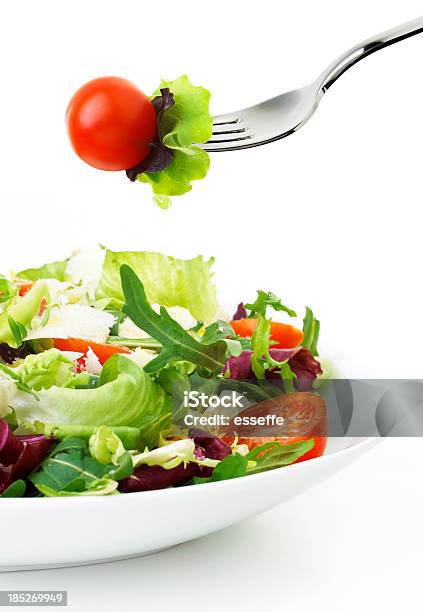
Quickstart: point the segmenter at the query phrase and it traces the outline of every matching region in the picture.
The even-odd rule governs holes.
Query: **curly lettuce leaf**
[[[90,438],[89,441],[89,450],[92,457],[103,464],[111,464],[118,465],[119,458],[125,453],[125,449],[121,440],[111,429],[105,426],[102,426],[97,428]]]
[[[43,352],[32,355],[28,355],[21,364],[15,370],[23,384],[36,391],[43,389],[48,389],[54,386],[63,387],[69,384],[74,377],[74,370],[75,366],[74,362],[67,358],[62,351],[53,348]]]
[[[102,274],[96,292],[97,300],[108,301],[110,305],[121,309],[124,302],[120,276],[120,267],[124,264],[130,266],[142,281],[147,295],[148,301],[152,304],[159,304],[167,307],[178,306],[188,309],[194,318],[198,320],[212,320],[218,308],[215,288],[212,282],[212,275],[211,268],[215,259],[204,260],[201,256],[188,260],[184,260],[152,252],[114,252],[107,249],[103,267]]]
[[[169,411],[167,407],[168,401],[162,388],[155,384],[144,370],[130,359],[120,354],[114,354],[104,365],[99,381],[98,387],[91,389],[74,389],[53,386],[49,389],[43,389],[37,393],[37,399],[26,393],[19,393],[11,400],[11,406],[14,410],[19,424],[32,424],[39,422],[53,426],[85,426],[97,427],[102,425],[141,428],[158,416]]]
[[[165,209],[169,207],[171,203],[170,196],[182,195],[192,190],[191,181],[195,180],[199,180],[205,177],[208,171],[210,164],[209,156],[206,152],[197,147],[192,147],[175,150],[173,160],[165,169],[160,172],[154,173],[141,173],[138,178],[139,182],[149,183],[152,187],[156,204]]]
[[[192,189],[191,182],[205,177],[209,168],[209,156],[205,151],[192,145],[205,142],[211,137],[213,121],[209,111],[210,92],[204,88],[193,86],[185,74],[174,81],[162,81],[159,88],[154,92],[153,96],[159,96],[164,89],[168,90],[173,94],[174,104],[165,110],[159,117],[160,142],[173,152],[173,158],[168,166],[159,172],[145,172],[138,174],[138,181],[151,184],[154,193],[156,203],[163,208],[167,208],[171,202],[169,196],[182,195]]]
[[[38,268],[31,268],[20,271],[17,275],[18,278],[34,281],[42,279],[55,279],[62,282],[66,280],[66,270],[69,259],[47,263]]]
[[[174,95],[175,104],[166,111],[161,118],[160,127],[163,143],[170,148],[190,147],[192,144],[205,142],[211,137],[213,120],[209,112],[210,92],[205,88],[191,85],[188,76],[184,75],[172,81],[162,80],[159,87],[152,95],[156,96],[160,94],[160,89],[167,88]]]

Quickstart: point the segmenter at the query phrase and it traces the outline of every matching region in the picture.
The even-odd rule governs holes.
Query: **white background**
[[[99,242],[113,248],[157,250],[179,256],[216,255],[216,283],[226,303],[252,297],[257,287],[272,289],[292,305],[311,305],[322,322],[322,351],[331,357],[343,373],[350,376],[421,377],[422,247],[421,196],[423,117],[423,35],[375,53],[342,77],[324,98],[314,118],[295,135],[265,148],[213,155],[209,176],[166,212],[154,207],[146,185],[130,184],[122,173],[103,173],[85,165],[71,152],[63,125],[68,98],[85,80],[110,73],[129,78],[150,93],[161,76],[171,79],[183,73],[212,91],[212,112],[226,112],[310,82],[334,57],[365,37],[420,15],[420,1],[355,0],[210,2],[52,1],[2,3],[0,7],[0,49],[1,65],[0,128],[1,268],[6,271],[66,256],[73,248]],[[0,576],[2,588],[68,588],[72,609],[119,609],[123,601],[127,609],[226,610],[258,610],[279,604],[289,610],[349,610],[406,607],[418,598],[421,579],[421,464],[423,457],[420,441],[389,440],[335,479],[280,508],[234,528],[156,556],[105,566]],[[34,533],[34,546],[45,535]]]

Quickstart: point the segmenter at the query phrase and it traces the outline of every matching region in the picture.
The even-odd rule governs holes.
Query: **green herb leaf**
[[[211,476],[206,478],[194,477],[191,484],[201,484],[210,482],[214,482],[236,478],[246,475],[248,460],[245,456],[236,453],[226,457],[215,467]]]
[[[292,381],[296,379],[296,376],[288,364],[288,359],[281,361],[274,360],[270,354],[271,342],[270,337],[271,321],[264,318],[260,313],[257,318],[257,324],[251,339],[252,352],[251,361],[253,372],[258,380],[264,380],[266,376],[266,372],[271,368],[276,368],[279,372],[283,382],[285,392],[293,392],[295,389]]]
[[[22,497],[25,493],[26,489],[26,484],[24,480],[17,480],[14,482],[5,489],[3,493],[0,497],[5,498],[18,498]]]
[[[213,372],[220,372],[224,367],[226,360],[226,343],[219,341],[208,345],[199,342],[177,322],[170,317],[166,309],[161,307],[159,315],[152,309],[147,299],[143,284],[132,269],[128,265],[123,265],[120,270],[122,287],[126,301],[123,310],[135,324],[161,343],[163,350],[159,355],[145,366],[145,371],[154,373],[172,361],[187,360],[201,367]]]
[[[89,453],[86,441],[78,438],[67,438],[56,446],[50,454],[41,464],[40,468],[30,476],[30,479],[40,492],[49,496],[53,490],[56,493],[86,493],[92,492],[107,494],[111,492],[107,478],[111,466],[104,465],[92,458]],[[112,491],[116,488],[113,484]]]
[[[280,298],[277,297],[274,293],[270,292],[266,292],[262,290],[257,290],[257,297],[254,303],[245,304],[245,308],[250,310],[251,312],[249,316],[254,317],[260,313],[265,318],[267,309],[269,307],[276,311],[283,311],[287,313],[290,317],[297,317],[296,313],[281,302]]]
[[[318,356],[317,345],[320,329],[320,321],[315,318],[312,309],[306,306],[306,311],[305,316],[303,320],[303,331],[304,337],[302,343],[304,347],[308,348],[313,356]]]
[[[247,473],[254,474],[285,466],[291,464],[314,447],[314,439],[284,444],[276,442],[267,443],[257,447],[251,451],[246,456],[247,460],[256,462],[255,466],[248,468]],[[267,451],[260,457],[258,457],[263,451]]]

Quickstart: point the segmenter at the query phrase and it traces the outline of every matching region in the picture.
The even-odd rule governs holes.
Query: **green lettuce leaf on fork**
[[[210,91],[202,87],[193,86],[186,75],[171,81],[162,80],[158,89],[154,92],[153,97],[160,95],[160,90],[166,88],[173,94],[175,103],[161,115],[159,123],[160,134],[162,143],[173,152],[173,160],[165,169],[158,172],[144,172],[138,175],[138,181],[150,184],[153,190],[155,202],[162,208],[167,208],[170,204],[170,196],[182,195],[192,189],[191,182],[205,177],[208,171],[210,162],[208,154],[198,147],[192,146],[196,143],[204,143],[211,137],[213,120],[209,112]]]

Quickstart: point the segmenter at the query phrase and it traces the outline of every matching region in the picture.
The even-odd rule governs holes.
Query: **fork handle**
[[[318,79],[321,92],[325,93],[341,75],[358,62],[375,52],[386,47],[410,37],[423,32],[423,16],[376,35],[358,44],[346,52],[331,64],[327,68]]]

